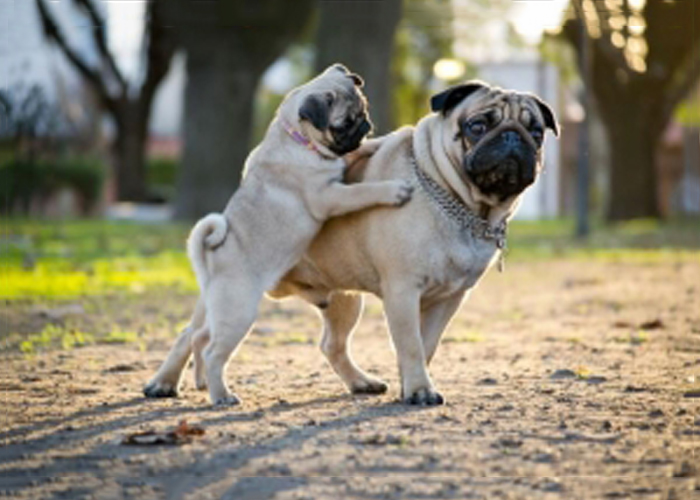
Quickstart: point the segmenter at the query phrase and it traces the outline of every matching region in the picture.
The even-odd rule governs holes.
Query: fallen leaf
[[[633,327],[632,323],[622,320],[618,320],[620,321],[615,321],[612,326],[616,328],[631,328]]]
[[[643,330],[652,330],[665,328],[665,325],[661,319],[657,318],[652,320],[644,322],[639,325],[639,328]]]
[[[121,441],[121,445],[179,445],[191,443],[193,440],[193,436],[201,436],[205,434],[205,429],[199,426],[188,424],[186,420],[182,420],[174,429],[166,431],[159,431],[151,429],[144,431],[128,434],[123,437]]]
[[[664,323],[661,319],[657,318],[656,319],[645,321],[636,326],[632,322],[624,320],[620,320],[613,322],[612,326],[615,328],[638,328],[642,330],[652,330],[666,328]]]
[[[487,378],[480,379],[477,383],[477,385],[498,385],[498,381],[494,378],[490,377],[485,377]]]
[[[104,370],[104,373],[114,373],[127,372],[138,371],[146,368],[145,364],[138,362],[130,364],[122,363],[124,364],[118,364]]]

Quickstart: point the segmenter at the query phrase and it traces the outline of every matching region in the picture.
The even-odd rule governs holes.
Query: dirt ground
[[[569,260],[512,262],[503,275],[492,271],[457,314],[431,366],[432,377],[447,401],[443,407],[411,408],[398,403],[396,360],[384,326],[379,300],[370,299],[352,349],[359,364],[391,383],[387,395],[358,397],[347,394],[317,348],[319,322],[312,310],[300,302],[266,303],[256,328],[229,367],[228,378],[244,404],[231,410],[208,407],[205,394],[194,391],[190,370],[179,399],[145,400],[140,389],[165,356],[170,340],[154,337],[143,349],[134,343],[56,350],[27,357],[14,351],[1,354],[2,428],[0,432],[0,496],[33,499],[128,498],[324,499],[441,498],[595,499],[599,498],[700,499],[700,260],[695,256],[654,261]],[[206,433],[181,446],[128,446],[120,443],[126,434],[150,428],[167,429],[182,420],[202,426]],[[159,306],[147,297],[124,306],[132,316],[147,315]],[[193,302],[190,296],[178,302],[180,320]]]

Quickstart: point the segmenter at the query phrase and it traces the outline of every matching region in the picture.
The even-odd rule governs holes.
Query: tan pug
[[[444,403],[427,370],[445,328],[463,300],[498,257],[505,244],[507,222],[512,216],[524,190],[534,182],[540,169],[545,129],[558,133],[558,125],[550,107],[534,95],[500,89],[481,82],[469,82],[442,92],[431,99],[432,112],[412,128],[403,128],[379,140],[383,143],[361,171],[363,183],[402,178],[418,186],[410,204],[398,211],[379,210],[347,215],[327,222],[302,259],[269,295],[280,297],[295,293],[318,307],[324,323],[321,350],[351,392],[385,392],[386,384],[362,371],[353,360],[347,347],[364,305],[359,291],[372,293],[383,299],[386,318],[398,358],[403,400],[408,404],[435,405]]]
[[[183,368],[190,354],[191,344],[195,345],[197,386],[202,389],[208,384],[211,401],[216,404],[236,404],[240,401],[228,388],[224,380],[225,369],[230,357],[255,320],[260,300],[299,259],[327,218],[381,205],[392,207],[401,206],[410,199],[413,188],[408,180],[394,179],[348,185],[342,182],[346,164],[342,156],[358,147],[371,128],[365,98],[359,89],[363,81],[341,65],[334,65],[313,80],[289,93],[280,106],[261,144],[251,152],[246,162],[244,180],[222,213],[207,215],[195,225],[188,240],[188,251],[202,294],[190,324],[182,333],[160,369],[143,390],[147,397],[176,396]]]

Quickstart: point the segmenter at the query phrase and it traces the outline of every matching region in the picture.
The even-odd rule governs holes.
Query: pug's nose
[[[505,131],[502,135],[502,139],[505,145],[510,146],[514,146],[520,143],[521,141],[520,135],[514,131]]]

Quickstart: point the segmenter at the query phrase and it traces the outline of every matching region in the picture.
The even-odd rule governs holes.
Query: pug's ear
[[[432,112],[442,112],[444,117],[463,100],[472,94],[480,90],[489,88],[489,85],[480,81],[469,81],[469,82],[451,87],[431,97],[430,103]]]
[[[340,63],[335,63],[329,68],[340,72],[344,74],[348,74],[350,73],[347,67]]]
[[[554,113],[552,109],[548,104],[538,97],[533,95],[532,96],[536,103],[544,119],[544,123],[546,127],[552,130],[554,134],[558,137],[560,133],[560,127]]]
[[[316,95],[312,95],[306,98],[299,109],[299,118],[302,120],[308,120],[317,130],[325,130],[329,127],[330,100],[321,96]]]
[[[364,80],[358,75],[354,73],[350,73],[349,72],[348,77],[352,79],[352,80],[356,87],[362,88],[364,85]]]

